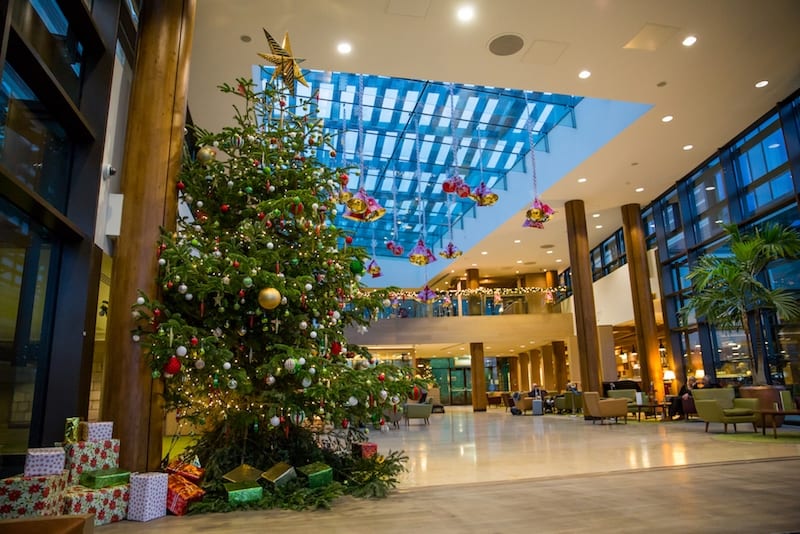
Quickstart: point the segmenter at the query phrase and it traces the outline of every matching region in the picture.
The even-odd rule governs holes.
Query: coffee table
[[[800,410],[760,410],[761,415],[761,419],[762,435],[766,435],[766,415],[772,415],[771,421],[773,433],[773,437],[777,440],[777,433],[776,416],[787,415],[800,415]]]
[[[652,411],[654,417],[657,417],[657,410],[660,408],[662,412],[662,420],[665,420],[667,416],[667,412],[669,405],[665,403],[652,403],[646,404],[636,405],[637,415],[637,421],[640,421],[640,417],[643,410],[645,412],[645,416],[647,419],[648,411]]]

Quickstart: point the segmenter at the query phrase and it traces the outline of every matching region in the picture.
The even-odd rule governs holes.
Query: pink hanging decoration
[[[367,272],[373,277],[371,278],[376,278],[382,276],[381,268],[373,257],[367,266]]]
[[[548,204],[544,203],[538,197],[534,199],[531,207],[526,211],[526,218],[522,226],[525,227],[537,228],[541,229],[544,227],[544,223],[548,222],[554,211]]]
[[[420,266],[426,265],[436,260],[436,259],[431,250],[425,244],[424,239],[419,239],[416,245],[408,255],[409,261],[414,264]]]
[[[432,302],[436,297],[435,292],[426,285],[423,289],[416,294],[416,299],[421,302],[426,303]]]
[[[370,222],[380,219],[385,213],[385,209],[379,204],[375,198],[370,195],[361,187],[357,193],[350,198],[346,203],[348,211],[343,214],[343,217],[352,220]]]
[[[393,240],[388,240],[386,244],[387,249],[391,251],[395,256],[402,256],[404,252],[404,247]]]
[[[469,197],[474,200],[475,200],[478,206],[490,206],[496,203],[499,198],[497,194],[493,193],[489,187],[482,181],[479,186],[473,190]]]
[[[458,257],[462,255],[462,251],[451,241],[443,250],[439,252],[440,256],[446,259],[453,259]]]
[[[553,291],[549,289],[548,288],[545,292],[545,298],[544,300],[546,304],[553,304],[555,301],[555,296]]]

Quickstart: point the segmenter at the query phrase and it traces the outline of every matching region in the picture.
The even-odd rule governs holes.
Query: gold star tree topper
[[[269,45],[271,53],[259,53],[258,55],[276,66],[272,76],[272,81],[277,77],[281,78],[284,84],[293,96],[295,93],[295,80],[308,88],[308,83],[305,79],[298,64],[304,59],[295,58],[292,53],[290,40],[288,32],[285,33],[282,46],[268,33],[266,29],[263,30]]]

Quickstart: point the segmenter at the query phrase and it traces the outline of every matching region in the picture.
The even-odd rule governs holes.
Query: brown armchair
[[[584,415],[591,417],[593,424],[599,419],[602,425],[604,420],[613,418],[617,423],[619,417],[623,417],[626,425],[627,424],[628,402],[626,398],[601,399],[598,392],[583,392]]]

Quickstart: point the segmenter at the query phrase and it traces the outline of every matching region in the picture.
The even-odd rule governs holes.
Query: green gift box
[[[79,483],[83,486],[95,489],[125,484],[129,483],[130,475],[130,471],[124,470],[120,468],[113,468],[109,469],[103,469],[91,471],[86,471],[81,474]]]
[[[235,503],[245,503],[260,500],[263,496],[263,489],[261,485],[253,481],[243,481],[241,482],[225,483],[224,486],[228,495],[228,502]]]
[[[330,484],[332,481],[332,468],[329,466],[321,462],[316,462],[298,468],[298,471],[308,479],[308,486],[311,488],[321,487]]]
[[[291,465],[285,462],[279,462],[266,471],[262,473],[261,477],[276,486],[280,486],[296,478],[296,471]]]

